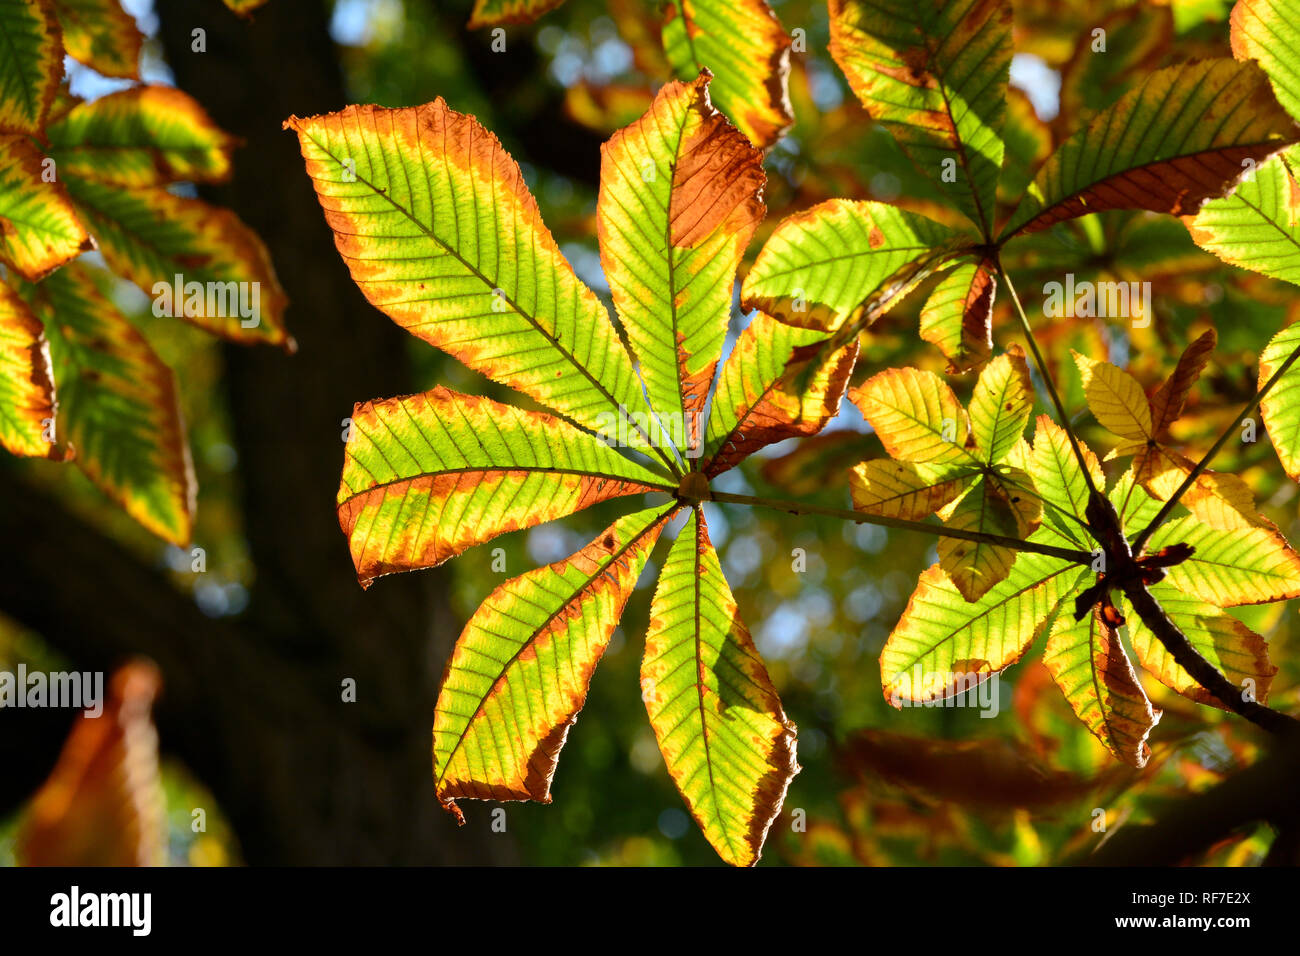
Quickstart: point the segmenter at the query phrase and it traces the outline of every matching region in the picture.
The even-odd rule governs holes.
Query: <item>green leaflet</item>
[[[40,134],[63,73],[63,50],[58,26],[51,7],[46,0],[0,0],[0,48],[5,52],[0,58],[0,133]]]
[[[946,254],[941,248],[957,240],[956,233],[933,221],[883,203],[833,199],[783,220],[764,245],[743,283],[742,300],[746,308],[758,309],[793,325],[830,330],[862,317],[868,323],[925,277]]]
[[[668,0],[662,34],[665,56],[680,80],[691,80],[706,68],[716,76],[709,92],[715,103],[758,148],[771,147],[794,122],[787,90],[791,41],[765,0]]]
[[[90,479],[145,528],[178,546],[189,546],[198,491],[172,373],[135,328],[100,289],[92,271],[74,262],[29,289],[35,310],[44,322],[50,346],[59,398],[57,438],[71,449],[76,464]]]
[[[1019,232],[1041,230],[1063,220],[1107,209],[1141,209],[1178,215],[1195,214],[1205,200],[1223,195],[1251,162],[1258,163],[1297,139],[1294,124],[1273,98],[1266,77],[1256,64],[1217,59],[1188,63],[1155,72],[1060,146],[1038,173],[1029,192],[1002,233],[1003,240]]]
[[[1292,365],[1273,386],[1259,407],[1271,441],[1286,472],[1292,479],[1300,480],[1300,363]],[[1292,352],[1300,347],[1300,325],[1292,325],[1279,332],[1267,345],[1260,357],[1259,382],[1261,386],[1273,377]]]
[[[458,640],[440,690],[433,733],[434,776],[439,800],[460,817],[455,798],[550,801],[550,780],[569,729],[585,701],[589,680],[617,625],[624,606],[666,521],[676,509],[675,504],[621,517],[590,544],[565,560],[540,568],[502,584],[479,607]]]
[[[1300,117],[1300,4],[1293,0],[1238,0],[1232,10],[1230,36],[1234,55],[1239,59],[1257,59],[1268,75],[1279,103],[1294,117]]]
[[[1143,690],[1116,630],[1105,623],[1099,610],[1095,608],[1077,622],[1067,606],[1058,614],[1043,653],[1043,661],[1076,715],[1115,757],[1133,766],[1144,767],[1150,754],[1147,737],[1160,718],[1160,712],[1154,708]]]
[[[704,407],[727,330],[736,272],[753,231],[766,213],[760,197],[766,181],[759,152],[709,104],[709,76],[703,73],[693,84],[670,82],[660,91],[647,115],[614,134],[602,150],[602,171],[597,212],[601,259],[618,313],[639,363],[649,400],[683,453],[698,452]]]
[[[1001,136],[1006,109],[1006,93],[1012,56],[1012,4],[998,0],[953,0],[949,2],[917,3],[910,0],[830,0],[831,53],[870,115],[887,127],[924,173],[986,236],[992,233],[996,189],[1005,149]]]
[[[598,298],[577,279],[543,222],[516,163],[474,118],[451,110],[441,99],[423,106],[399,110],[354,106],[337,113],[285,122],[298,134],[303,155],[339,250],[368,300],[400,325],[483,374],[524,393],[600,434],[617,435],[620,421],[650,414],[631,362]],[[644,445],[650,443],[643,426],[626,429]]]
[[[1231,195],[1205,203],[1195,217],[1188,220],[1188,228],[1197,245],[1231,264],[1300,285],[1300,186],[1295,178],[1300,165],[1300,148],[1293,147],[1248,170]]]
[[[641,676],[643,697],[668,770],[701,829],[722,858],[735,866],[756,864],[768,828],[779,813],[788,785],[799,769],[795,753],[795,727],[785,716],[776,691],[742,621],[710,540],[700,509],[693,509],[667,557],[653,600]]]
[[[435,566],[469,547],[509,531],[531,527],[613,497],[676,489],[673,482],[623,456],[600,440],[549,414],[527,411],[439,386],[425,393],[358,405],[353,414],[338,502],[339,522],[349,539],[354,563],[363,588],[379,575]]]

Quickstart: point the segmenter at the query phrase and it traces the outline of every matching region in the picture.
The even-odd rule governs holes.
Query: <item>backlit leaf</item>
[[[600,440],[553,416],[520,409],[439,386],[428,392],[358,405],[354,411],[338,499],[339,521],[349,541],[359,580],[365,586],[383,574],[434,566],[472,546],[509,531],[531,527],[608,499],[651,491],[675,491],[675,483],[630,460]]]
[[[1002,461],[1021,438],[1031,415],[1035,399],[1030,373],[1023,353],[1018,346],[1012,345],[1009,350],[990,362],[978,380],[974,390],[969,410],[971,431],[982,462],[990,465]]]
[[[67,185],[79,214],[111,269],[153,295],[157,304],[166,286],[174,315],[200,328],[233,341],[294,347],[282,321],[288,302],[262,242],[232,211],[154,187],[129,190],[69,175]],[[178,302],[174,290],[179,276],[186,302]],[[187,288],[192,282],[200,294],[196,300]]]
[[[468,26],[472,29],[509,24],[529,23],[546,13],[560,6],[565,0],[476,0]]]
[[[889,129],[919,167],[986,234],[992,229],[996,188],[1004,152],[1001,136],[1012,51],[1012,5],[1002,0],[946,0],[918,3],[908,0],[830,0],[831,53],[870,115]]]
[[[449,662],[439,695],[433,734],[434,774],[439,801],[459,817],[456,798],[550,801],[550,783],[564,741],[585,701],[590,678],[613,633],[626,602],[665,523],[676,506],[642,511],[619,519],[591,543],[568,558],[507,581],[486,598],[464,629]]]
[[[1108,363],[1094,360],[1077,352],[1072,353],[1081,374],[1089,408],[1100,424],[1115,435],[1132,442],[1145,441],[1153,436],[1151,411],[1144,391],[1139,383],[1130,374]]]
[[[727,330],[737,267],[755,228],[766,212],[761,197],[765,181],[759,152],[709,104],[709,80],[706,72],[689,85],[674,81],[663,86],[646,116],[615,134],[602,149],[602,171],[597,212],[601,259],[619,315],[639,364],[652,407],[682,436],[683,450],[699,442],[704,408]]]
[[[961,691],[957,678],[980,681],[1018,661],[1048,618],[1086,575],[1084,568],[1063,559],[1031,552],[1019,553],[1009,575],[975,602],[967,602],[937,564],[922,573],[906,609],[881,652],[880,663],[885,697],[899,707],[902,700],[921,701],[937,696],[943,698]],[[1059,541],[1049,530],[1039,528],[1029,540],[1048,543]]]
[[[1043,167],[1002,236],[1043,229],[1066,219],[1108,209],[1141,209],[1177,215],[1194,215],[1205,201],[1223,195],[1247,168],[1246,159],[1259,163],[1297,138],[1296,126],[1274,99],[1263,71],[1253,62],[1213,59],[1187,63],[1156,71],[1064,143]]]
[[[1224,530],[1211,527],[1194,516],[1165,521],[1152,535],[1147,545],[1147,552],[1155,552],[1168,545],[1184,543],[1195,548],[1195,553],[1185,561],[1168,569],[1166,580],[1186,594],[1196,595],[1221,607],[1270,602],[1300,596],[1300,558],[1276,530],[1258,527]]]
[[[936,222],[883,203],[834,199],[784,219],[762,247],[743,284],[742,299],[746,308],[759,309],[791,324],[830,330],[862,315],[870,302],[886,307],[915,285],[925,274],[920,261],[932,250],[952,241],[955,233]]]
[[[55,391],[49,347],[41,322],[31,312],[26,304],[7,284],[0,282],[0,445],[15,455],[59,458],[58,446],[46,440],[47,424],[55,419]]]
[[[1278,100],[1294,117],[1300,117],[1300,5],[1294,0],[1238,0],[1232,10],[1230,21],[1230,37],[1233,52],[1237,59],[1257,59],[1269,77]]]
[[[0,45],[5,53],[0,59],[0,133],[40,134],[63,73],[63,49],[58,25],[50,0],[0,0]]]
[[[1260,703],[1266,702],[1277,667],[1270,663],[1267,646],[1263,638],[1238,620],[1198,597],[1185,594],[1169,584],[1158,583],[1148,587],[1150,592],[1195,650],[1240,689],[1248,686]],[[1197,702],[1222,708],[1226,706],[1193,679],[1174,659],[1155,635],[1125,601],[1124,610],[1131,644],[1139,663],[1166,685]]]
[[[713,395],[705,438],[706,474],[712,476],[727,470],[760,448],[785,439],[817,434],[837,412],[859,350],[856,336],[843,346],[828,342],[825,333],[786,325],[759,311],[739,337],[723,368]]]
[[[50,125],[46,132],[61,173],[128,187],[162,185],[179,180],[207,183],[224,181],[229,176],[234,139],[217,127],[193,98],[173,87],[143,86],[115,92],[95,100],[78,104]]]
[[[298,133],[305,162],[339,249],[354,278],[371,303],[403,327],[489,377],[522,392],[596,432],[615,435],[619,416],[650,414],[630,360],[597,296],[577,279],[543,222],[519,169],[494,136],[470,116],[453,111],[440,99],[422,106],[396,110],[354,105],[340,112],[285,122]]]
[[[979,460],[967,446],[968,429],[967,414],[947,384],[937,374],[908,367],[886,370],[868,379],[863,385],[849,391],[849,397],[857,405],[880,438],[888,454],[895,459],[919,463],[980,465]]]
[[[1037,499],[1022,495],[993,476],[985,476],[976,482],[944,519],[946,527],[1020,539],[1027,538],[1037,521],[1039,512]],[[945,537],[940,539],[937,549],[941,567],[952,583],[967,601],[977,600],[1008,575],[1018,554],[1010,548],[981,541]],[[1028,484],[1027,474],[1022,480]]]
[[[1300,285],[1300,186],[1296,179],[1300,164],[1300,148],[1292,147],[1247,171],[1232,195],[1207,202],[1194,217],[1186,220],[1191,235],[1197,245],[1231,264]]]
[[[710,90],[714,102],[758,148],[772,146],[794,121],[787,89],[791,41],[765,0],[668,0],[662,34],[665,55],[680,80],[691,80],[704,69],[711,70],[716,78]]]
[[[138,64],[143,38],[134,17],[123,9],[120,0],[53,0],[62,30],[63,45],[68,55],[106,76],[139,80]]]
[[[920,332],[921,338],[937,347],[950,362],[950,372],[964,372],[981,366],[990,359],[992,349],[991,328],[992,309],[996,290],[996,282],[986,262],[969,261],[959,265],[936,286],[921,311]]]
[[[58,439],[72,448],[76,465],[101,489],[146,529],[178,546],[189,546],[196,504],[197,488],[173,373],[99,287],[93,274],[78,262],[62,268],[33,289],[33,306],[46,325],[59,390]]]
[[[1105,623],[1098,608],[1077,622],[1070,613],[1058,614],[1043,653],[1043,660],[1076,715],[1115,757],[1135,767],[1145,766],[1150,753],[1147,737],[1160,718],[1141,686],[1115,629]]]
[[[35,281],[90,247],[90,241],[61,183],[41,178],[46,169],[43,155],[25,136],[0,136],[0,261],[31,281]]]
[[[788,786],[797,771],[794,725],[786,718],[775,690],[738,611],[699,510],[695,508],[673,544],[654,595],[641,675],[642,695],[670,775],[709,842],[724,860],[739,867],[756,864],[769,827],[779,812]]]
[[[976,466],[957,464],[935,465],[885,459],[875,459],[859,463],[850,474],[850,486],[854,507],[868,513],[911,520],[920,520],[938,511],[958,497],[978,472]]]
[[[1292,365],[1277,381],[1261,403],[1260,410],[1274,448],[1287,474],[1294,480],[1300,480],[1300,363]],[[1279,332],[1267,345],[1260,357],[1259,368],[1259,382],[1261,386],[1273,377],[1292,352],[1300,347],[1300,325],[1292,325]]]

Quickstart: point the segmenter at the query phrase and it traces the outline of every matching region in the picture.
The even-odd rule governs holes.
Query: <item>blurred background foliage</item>
[[[935,560],[934,539],[820,517],[796,518],[727,505],[706,505],[709,525],[741,609],[799,734],[799,773],[774,826],[763,864],[1043,864],[1073,860],[1123,825],[1154,819],[1182,795],[1206,789],[1257,757],[1259,738],[1241,720],[1189,702],[1147,678],[1146,691],[1164,711],[1145,770],[1120,768],[1078,722],[1038,661],[1012,667],[1000,680],[997,717],[962,708],[891,709],[881,693],[877,657],[924,567]],[[643,111],[666,72],[659,48],[655,5],[637,0],[570,0],[532,26],[509,27],[505,53],[493,53],[487,33],[466,33],[470,0],[335,0],[329,29],[345,71],[348,101],[406,107],[442,96],[453,108],[476,115],[518,158],[546,221],[581,278],[608,299],[593,229],[600,141]],[[1180,222],[1144,214],[1114,213],[1080,219],[1009,246],[1006,263],[1034,308],[1043,284],[1071,270],[1078,277],[1152,281],[1156,320],[1145,330],[1096,319],[1060,319],[1041,326],[1042,340],[1085,437],[1105,441],[1087,414],[1069,348],[1125,365],[1148,387],[1168,373],[1182,348],[1208,326],[1218,330],[1219,348],[1176,437],[1202,450],[1251,394],[1257,351],[1296,315],[1297,298],[1278,282],[1228,268],[1194,246]],[[637,674],[653,576],[648,569],[600,666],[555,776],[551,806],[507,804],[508,833],[520,862],[546,864],[718,864],[718,858],[689,819],[662,764],[640,699]],[[1165,3],[1017,0],[1010,164],[999,199],[1014,204],[1045,151],[1149,69],[1201,55],[1227,55],[1227,0],[1169,0]],[[46,462],[2,460],[166,573],[209,616],[239,621],[259,576],[246,546],[235,477],[240,467],[224,398],[222,350],[214,340],[176,321],[153,318],[143,293],[123,285],[118,298],[178,377],[200,488],[196,540],[206,551],[206,573],[192,574],[190,555],[162,545],[107,503],[77,470]],[[796,125],[767,156],[769,217],[750,249],[750,258],[779,219],[831,196],[881,199],[951,219],[890,138],[866,118],[828,54],[827,6],[819,0],[770,0],[786,31],[804,31],[789,74]],[[718,481],[725,492],[793,497],[846,508],[848,467],[883,450],[848,402],[821,437],[773,447]],[[625,509],[617,503],[471,550],[451,564],[451,611],[463,622],[504,576],[568,556]],[[240,843],[202,783],[167,753],[161,740],[169,863],[219,866],[241,861]],[[923,287],[866,334],[855,382],[889,365],[912,364],[943,372],[943,358],[916,335]],[[1265,440],[1227,447],[1215,468],[1240,474],[1257,491],[1262,511],[1294,539],[1300,530],[1295,491]],[[1300,707],[1300,656],[1291,606],[1231,609],[1268,638],[1278,674],[1274,707]],[[503,390],[408,337],[419,381],[504,398]],[[38,635],[0,616],[0,669],[66,666]],[[146,34],[145,77],[168,83],[152,0],[126,0]],[[1212,850],[1205,863],[1258,863],[1272,838],[1266,829],[1239,835]],[[73,90],[92,98],[121,86],[69,61]],[[12,863],[21,807],[0,828],[0,862]],[[994,327],[998,347],[1017,338],[1000,300]],[[1081,54],[1098,26],[1108,30],[1106,59]],[[488,828],[491,805],[469,803],[470,827]],[[206,834],[190,830],[193,807],[208,807]],[[960,398],[968,399],[974,376],[952,379]],[[375,310],[362,310],[356,324],[388,322]],[[748,319],[736,309],[729,344]],[[289,311],[290,330],[312,317]]]

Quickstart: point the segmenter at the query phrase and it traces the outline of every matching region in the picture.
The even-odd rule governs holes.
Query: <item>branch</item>
[[[991,533],[966,530],[921,522],[875,515],[848,509],[829,508],[788,501],[714,491],[710,491],[706,500],[762,507],[795,515],[820,515],[849,521],[923,533],[940,537],[958,538],[1003,546],[1017,550],[1039,553],[1083,564],[1091,563],[1093,556],[1089,553]]]

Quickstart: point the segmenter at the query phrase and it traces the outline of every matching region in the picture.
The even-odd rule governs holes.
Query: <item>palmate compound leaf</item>
[[[710,455],[683,478],[674,458],[647,466],[621,448],[660,453],[626,432],[634,412],[617,400],[641,386],[597,299],[573,276],[540,221],[515,167],[488,132],[440,103],[409,110],[357,108],[308,121],[292,120],[343,256],[367,294],[412,330],[567,415],[523,410],[441,388],[419,395],[359,405],[353,417],[338,508],[363,585],[377,575],[434,564],[493,535],[537,524],[608,498],[658,491],[692,501],[707,478],[783,432],[810,434],[833,413],[856,354],[856,341],[756,317],[746,345],[734,350]],[[435,737],[435,775],[446,807],[463,797],[546,798],[558,748],[586,693],[586,682],[660,529],[680,503],[619,521],[579,555],[510,582],[488,597],[461,638],[444,681]],[[693,515],[687,531],[693,568],[710,569],[706,589],[682,573],[663,580],[657,594],[674,603],[685,586],[699,608],[693,633],[717,643],[719,675],[737,667],[751,679],[745,715],[707,668],[662,675],[723,697],[722,724],[701,713],[700,741],[711,761],[728,760],[728,782],[706,790],[679,770],[698,758],[690,740],[664,739],[666,761],[714,847],[730,862],[753,863],[793,771],[793,732],[742,628],[711,547]],[[690,196],[734,200],[712,217],[692,203],[677,224],[675,195],[634,194],[617,161],[646,124],[625,132],[605,153],[603,196],[643,210],[642,225],[660,215],[668,242],[624,245],[648,273],[683,264],[705,277],[711,264],[678,257],[670,237],[680,224],[684,247],[700,241],[733,265],[756,215],[756,179],[733,191],[734,176],[705,191],[690,162],[750,154],[733,129],[717,126],[703,96],[705,78],[699,85],[670,84],[661,90],[650,114],[711,130],[712,154],[674,153],[682,174],[669,181]],[[716,353],[682,356],[668,301],[647,309],[626,287],[619,309],[630,337],[662,370],[656,392],[683,401],[703,384],[687,380],[716,365]],[[669,609],[656,615],[650,643],[684,639]],[[741,424],[750,407],[762,407],[760,438]],[[404,172],[379,187],[365,177],[382,174],[385,161]],[[357,177],[335,175],[345,159],[356,165]],[[606,222],[601,245],[623,242]],[[718,333],[709,329],[703,340],[719,350]],[[725,721],[744,715],[746,732]],[[605,261],[624,267],[611,247]]]
[[[1187,347],[1169,377],[1148,399],[1140,383],[1124,370],[1077,353],[1072,353],[1082,376],[1087,403],[1097,421],[1122,440],[1107,459],[1132,455],[1134,472],[1141,487],[1162,501],[1171,498],[1196,466],[1174,448],[1168,428],[1182,415],[1188,396],[1207,363],[1218,337],[1210,329]],[[1258,527],[1266,522],[1257,514],[1254,495],[1239,476],[1205,470],[1179,500],[1199,518],[1215,528],[1228,529]]]
[[[94,272],[80,263],[71,263],[28,290],[33,310],[43,321],[49,341],[59,398],[56,436],[61,446],[70,447],[74,462],[94,483],[145,528],[177,546],[189,545],[196,505],[197,486],[173,373],[100,287]]]
[[[57,445],[48,440],[49,426],[55,419],[55,391],[49,345],[41,322],[8,284],[0,282],[0,445],[13,454],[22,456],[59,458],[61,453]]]
[[[1066,601],[1054,622],[1043,652],[1043,661],[1076,715],[1115,757],[1135,767],[1145,766],[1150,753],[1147,737],[1160,718],[1160,711],[1153,707],[1141,685],[1120,639],[1118,630],[1107,624],[1097,606],[1080,620],[1075,620]]]
[[[460,817],[455,798],[550,801],[550,782],[569,729],[585,701],[589,680],[617,625],[626,602],[665,523],[677,507],[673,505],[638,512],[619,519],[591,543],[565,560],[545,566],[503,583],[484,602],[465,627],[449,662],[438,699],[433,736],[434,775],[439,800]]]
[[[0,47],[4,54],[0,59],[0,133],[40,134],[63,75],[63,48],[58,24],[50,0],[0,0]]]
[[[555,416],[527,411],[439,386],[426,393],[360,404],[353,413],[338,501],[339,521],[348,538],[359,579],[364,588],[380,575],[436,565],[499,534],[540,524],[614,497],[675,490],[675,483]]]
[[[691,79],[704,70],[711,70],[716,77],[711,92],[716,104],[756,146],[763,149],[774,144],[795,120],[787,91],[791,42],[766,0],[670,0],[665,5],[665,18],[662,33],[665,56],[679,79]]]
[[[934,373],[908,368],[886,370],[849,394],[895,461],[867,461],[854,468],[850,481],[855,507],[866,512],[916,520],[937,511],[949,528],[1022,539],[1028,536],[1039,520],[1041,510],[1037,496],[1024,491],[1031,484],[1027,474],[1007,462],[1028,421],[1035,397],[1023,354],[1015,347],[989,363],[975,387],[969,417],[945,382]],[[1010,572],[1016,553],[1008,548],[983,541],[946,537],[939,542],[940,567],[967,600],[977,600]]]
[[[653,600],[641,675],[642,694],[667,768],[699,826],[720,856],[735,866],[756,864],[768,829],[779,812],[790,781],[797,772],[795,729],[783,712],[777,693],[743,623],[711,542],[701,509],[693,508],[667,557]]]
[[[710,105],[710,74],[703,72],[691,85],[673,81],[665,85],[644,117],[614,134],[602,148],[602,171],[597,212],[601,259],[617,310],[637,359],[650,402],[684,453],[698,452],[704,409],[727,329],[737,268],[754,230],[766,212],[761,197],[765,181],[759,152]]]
[[[51,166],[29,138],[19,135],[0,135],[0,262],[30,281],[36,281],[90,247],[90,242],[61,181],[49,181]]]
[[[1275,100],[1263,71],[1254,63],[1212,58],[1158,70],[1061,145],[1038,173],[1028,193],[1002,233],[1002,238],[1043,229],[1063,220],[1108,209],[1141,209],[1183,216],[1195,214],[1206,200],[1222,196],[1253,163],[1257,164],[1298,139],[1295,124]]]
[[[1005,148],[1001,137],[1012,53],[1012,5],[1006,0],[941,0],[918,3],[908,0],[830,0],[831,54],[872,118],[886,126],[917,165],[986,236],[992,231],[996,188]]]

